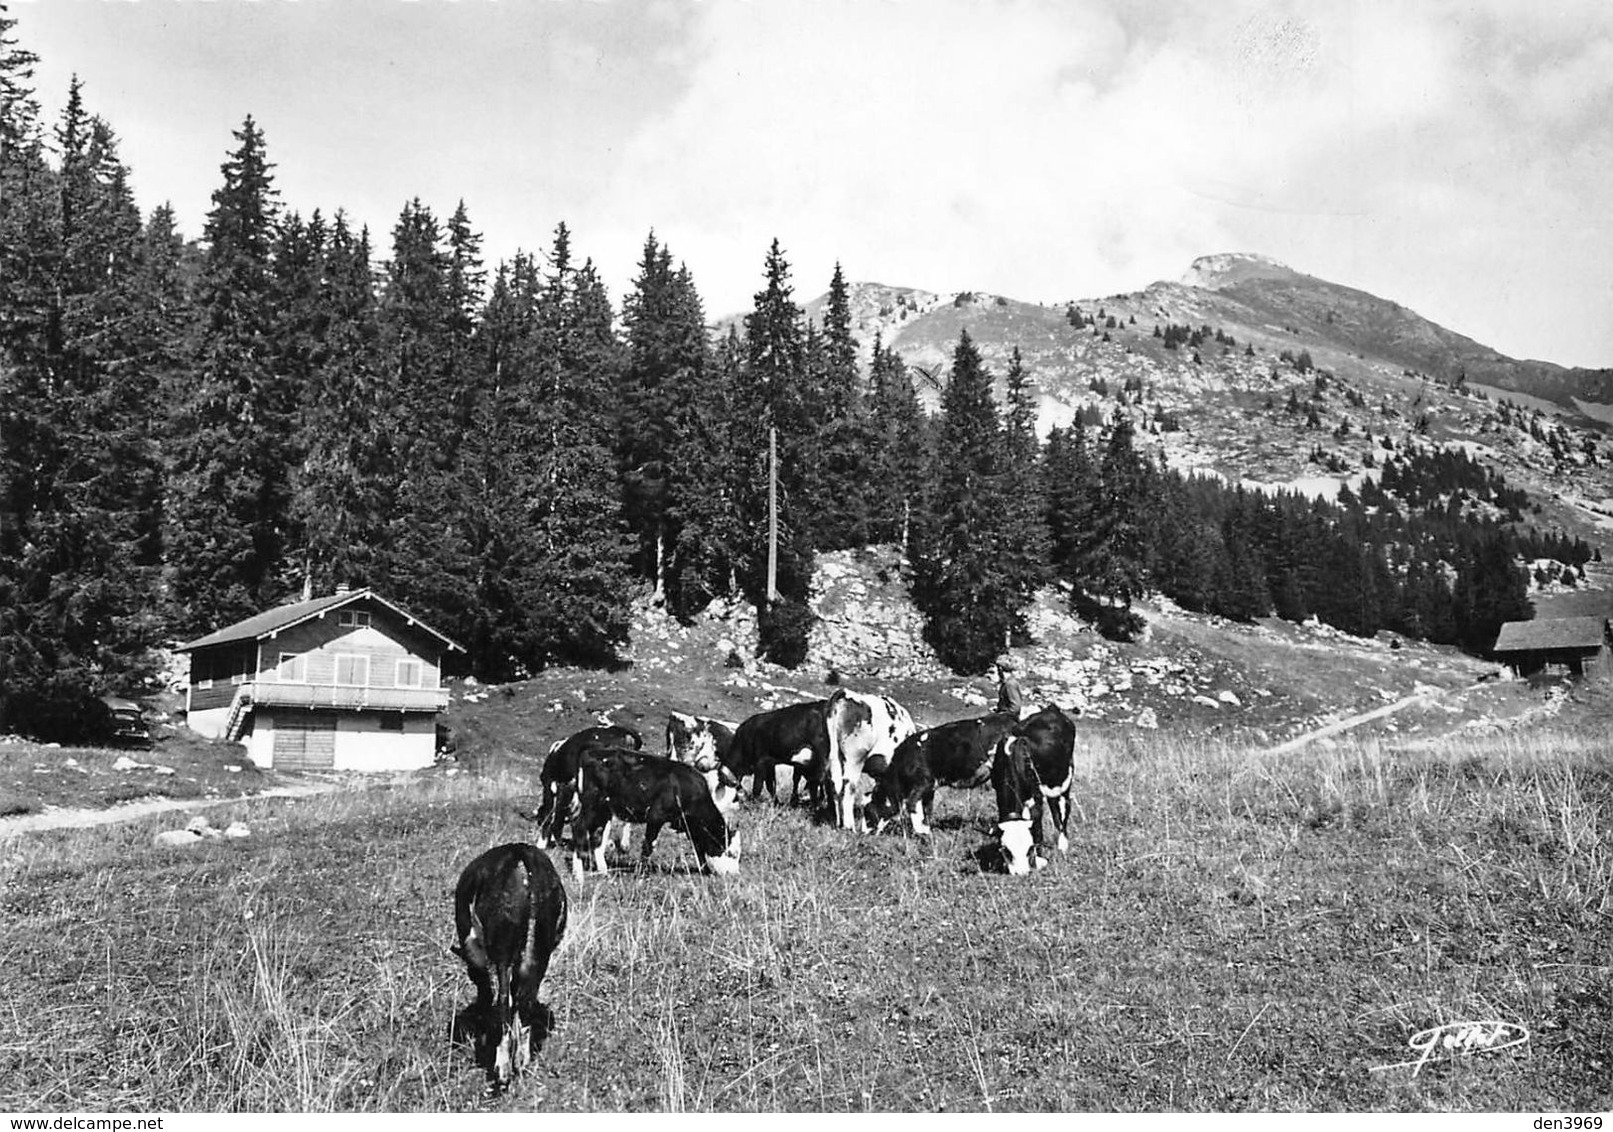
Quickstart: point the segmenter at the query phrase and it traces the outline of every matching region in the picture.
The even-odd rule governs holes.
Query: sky
[[[263,131],[282,205],[306,216],[317,208],[368,226],[382,260],[403,205],[416,197],[445,222],[462,199],[490,266],[522,249],[542,253],[565,222],[575,256],[593,259],[618,303],[631,284],[650,231],[688,268],[712,318],[750,309],[770,242],[781,242],[799,301],[823,293],[838,262],[849,280],[1049,302],[1102,297],[1181,277],[1197,256],[1246,251],[1382,296],[1513,357],[1613,367],[1613,4],[1592,0],[810,0],[9,0],[19,42],[40,56],[35,88],[48,115],[58,114],[76,73],[88,108],[113,126],[141,208],[170,202],[185,234],[198,237],[240,124],[250,114]]]

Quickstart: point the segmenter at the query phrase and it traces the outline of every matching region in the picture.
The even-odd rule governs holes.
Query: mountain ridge
[[[909,364],[922,400],[935,409],[960,333],[966,329],[999,384],[1017,348],[1039,394],[1039,431],[1126,412],[1173,467],[1216,474],[1231,482],[1330,494],[1369,475],[1393,452],[1417,446],[1459,446],[1532,494],[1541,508],[1531,521],[1604,543],[1613,533],[1613,370],[1573,370],[1550,363],[1518,361],[1426,319],[1395,301],[1312,276],[1269,257],[1240,252],[1198,257],[1178,279],[1156,281],[1139,291],[1057,304],[1027,302],[985,292],[944,293],[880,283],[848,284],[852,329],[867,361],[876,336]],[[821,323],[826,295],[804,303],[807,316]]]

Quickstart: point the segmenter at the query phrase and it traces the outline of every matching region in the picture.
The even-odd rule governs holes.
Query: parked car
[[[143,718],[143,710],[137,702],[108,695],[98,699],[105,710],[98,722],[107,742],[116,746],[129,746],[146,747],[152,744],[152,736]]]

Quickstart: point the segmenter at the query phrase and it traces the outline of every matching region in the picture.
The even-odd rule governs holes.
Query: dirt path
[[[258,799],[313,796],[341,789],[344,784],[336,782],[310,782],[269,789],[255,794],[223,798],[177,799],[161,798],[130,802],[105,809],[60,808],[14,817],[0,818],[0,840],[32,833],[65,828],[85,828],[133,820],[155,814],[178,810],[191,811]]]
[[[1362,724],[1399,712],[1409,707],[1433,699],[1433,692],[1418,692],[1382,707],[1339,720],[1293,738],[1269,750],[1271,754],[1289,753],[1317,740],[1344,732]]]

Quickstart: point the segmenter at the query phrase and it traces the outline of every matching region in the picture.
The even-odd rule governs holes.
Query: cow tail
[[[524,978],[529,975],[528,968],[533,963],[537,951],[536,940],[540,918],[537,914],[533,877],[524,860],[518,863],[522,877],[521,890],[525,895],[523,902],[527,920],[526,936],[520,956],[519,969]]]

